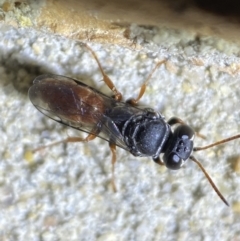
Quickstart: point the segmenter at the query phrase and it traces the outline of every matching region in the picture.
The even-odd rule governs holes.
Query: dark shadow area
[[[27,96],[28,92],[28,90],[32,84],[34,79],[38,76],[44,74],[60,74],[53,71],[48,66],[48,62],[44,65],[39,65],[35,63],[30,59],[26,60],[21,59],[21,56],[17,59],[13,57],[13,56],[10,52],[5,56],[1,56],[0,61],[0,65],[4,70],[4,77],[0,78],[0,87],[5,86],[11,83],[16,90],[18,92],[22,94]],[[85,74],[81,74],[83,75],[73,76],[69,76],[75,79],[84,80],[88,80],[92,77]]]
[[[196,6],[202,9],[215,14],[225,16],[233,16],[238,18],[239,20],[240,16],[240,1],[238,0],[210,0],[212,1],[204,0],[196,0],[195,2]]]
[[[1,86],[5,86],[12,82],[13,87],[17,90],[16,91],[24,95],[27,95],[28,90],[32,83],[35,78],[39,75],[50,72],[50,71],[47,67],[43,66],[39,66],[35,64],[30,60],[24,62],[21,58],[16,59],[13,54],[10,52],[1,57],[0,62],[0,66],[3,68],[4,72],[4,77],[0,78],[0,84]]]
[[[35,77],[43,73],[46,73],[42,67],[40,66],[33,65],[29,63],[19,63],[18,60],[10,59],[7,60],[9,61],[2,63],[0,63],[5,69],[5,76],[7,76],[8,82],[9,83],[10,81],[16,90],[16,91],[24,95],[27,95],[28,90],[32,83]],[[1,84],[6,85],[7,83],[5,79],[5,83],[1,83],[2,79],[0,82]]]
[[[185,12],[189,9],[193,7],[196,7],[202,10],[206,11],[215,15],[226,17],[233,17],[235,20],[240,19],[240,1],[236,0],[210,0],[212,1],[204,0],[180,0],[176,1],[172,0],[167,2],[168,6],[173,10],[176,12],[180,13],[184,13]],[[233,20],[232,18],[231,21]]]

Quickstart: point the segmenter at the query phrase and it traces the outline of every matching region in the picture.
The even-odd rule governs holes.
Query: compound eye
[[[164,164],[165,162],[166,167],[172,170],[176,170],[180,169],[183,164],[183,159],[180,158],[176,153],[172,152],[167,156],[165,154],[163,157]]]

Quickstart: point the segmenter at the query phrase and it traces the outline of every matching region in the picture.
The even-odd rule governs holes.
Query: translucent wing
[[[91,133],[128,151],[129,149],[124,142],[123,137],[112,118],[108,115],[114,107],[119,106],[123,109],[126,105],[125,103],[117,102],[113,99],[101,93],[93,88],[73,79],[62,76],[54,75],[42,75],[35,78],[33,85],[29,90],[29,97],[34,106],[41,112],[52,119],[58,122],[84,132]],[[114,119],[118,118],[118,116],[112,116]],[[125,117],[121,115],[121,119]]]

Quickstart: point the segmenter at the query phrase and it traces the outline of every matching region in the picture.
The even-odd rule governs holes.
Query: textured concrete
[[[150,158],[135,158],[123,150],[117,149],[116,183],[119,192],[113,193],[110,182],[111,173],[110,154],[107,142],[97,139],[88,144],[75,144],[61,145],[43,150],[33,155],[26,155],[29,150],[74,134],[69,128],[65,128],[45,117],[34,108],[27,97],[27,90],[36,76],[45,73],[54,73],[76,78],[97,88],[106,93],[110,93],[101,80],[101,76],[95,62],[87,50],[78,46],[75,42],[61,37],[38,32],[31,29],[17,29],[1,24],[0,29],[0,206],[0,240],[160,240],[238,240],[239,234],[240,176],[233,164],[239,161],[240,151],[239,146],[240,140],[195,154],[208,171],[223,194],[230,203],[230,207],[226,207],[215,193],[199,168],[190,161],[180,171],[170,171],[153,163]],[[200,146],[240,132],[240,110],[239,105],[240,91],[238,70],[239,66],[239,47],[221,40],[209,38],[196,39],[195,35],[163,29],[144,29],[133,26],[138,36],[137,41],[143,42],[143,50],[128,49],[112,45],[89,44],[96,52],[104,68],[126,99],[137,95],[137,90],[157,61],[168,57],[168,63],[158,69],[152,78],[142,101],[146,105],[160,111],[168,118],[178,116],[207,137],[207,141],[196,137],[196,145]],[[78,135],[83,133],[73,132]]]

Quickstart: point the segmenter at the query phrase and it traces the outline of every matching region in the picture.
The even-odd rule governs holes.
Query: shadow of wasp
[[[112,91],[114,96],[110,97],[87,85],[77,80],[63,76],[48,74],[39,76],[34,80],[32,85],[29,90],[29,97],[32,103],[40,112],[59,123],[66,125],[89,134],[85,138],[75,137],[70,137],[43,147],[38,148],[34,151],[47,147],[61,143],[76,142],[88,142],[98,137],[106,140],[109,144],[112,155],[112,184],[115,191],[116,189],[114,179],[114,167],[116,160],[116,146],[120,147],[135,156],[146,157],[152,157],[153,161],[170,169],[175,170],[180,169],[185,163],[189,159],[197,164],[204,174],[217,194],[226,205],[229,205],[212,180],[200,162],[194,157],[192,153],[198,151],[203,150],[240,138],[240,134],[222,140],[203,147],[194,147],[194,138],[195,134],[194,130],[178,117],[173,117],[166,121],[163,115],[150,108],[141,108],[136,105],[144,94],[149,81],[157,68],[166,62],[166,60],[159,61],[141,86],[137,98],[122,102],[122,95],[117,89],[110,78],[106,75],[95,52],[86,44],[82,43],[91,53],[96,61],[103,77],[103,81]]]

